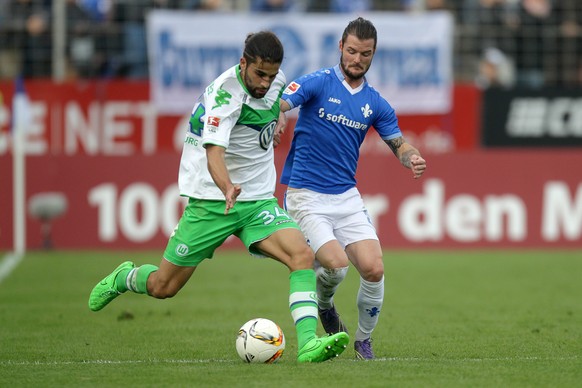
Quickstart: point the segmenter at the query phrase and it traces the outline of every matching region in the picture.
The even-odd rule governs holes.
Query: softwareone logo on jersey
[[[344,114],[337,115],[329,113],[326,113],[323,107],[319,109],[319,117],[329,121],[343,125],[351,128],[358,129],[364,131],[368,129],[368,125],[349,118],[343,115]],[[372,113],[370,109],[368,115]],[[367,117],[365,112],[363,116]],[[362,108],[362,112],[364,112],[364,108]],[[369,109],[368,105],[365,106]]]

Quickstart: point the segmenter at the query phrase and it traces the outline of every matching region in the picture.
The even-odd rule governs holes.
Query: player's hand
[[[240,194],[241,193],[241,189],[240,185],[236,184],[228,188],[225,195],[226,203],[225,211],[224,214],[227,215],[229,211],[229,210],[233,208],[236,202],[237,198]]]
[[[279,115],[279,117],[273,136],[273,143],[274,147],[276,147],[280,144],[282,135],[283,135],[287,124],[287,119],[285,113],[281,111]]]
[[[412,169],[414,179],[418,179],[422,176],[426,169],[426,161],[421,157],[420,156],[415,154],[410,157],[411,171]]]

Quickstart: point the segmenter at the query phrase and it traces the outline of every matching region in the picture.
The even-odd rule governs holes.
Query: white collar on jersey
[[[365,75],[363,81],[358,87],[354,88],[353,88],[349,85],[340,69],[340,64],[336,64],[333,69],[335,73],[338,78],[342,83],[344,86],[352,95],[357,93],[362,90],[367,82]]]

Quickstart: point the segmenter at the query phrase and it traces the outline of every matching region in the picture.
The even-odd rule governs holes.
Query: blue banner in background
[[[147,18],[148,44],[150,63],[151,98],[160,113],[181,114],[189,112],[198,96],[203,92],[204,88],[225,70],[238,62],[241,56],[244,40],[248,33],[263,30],[271,30],[279,36],[285,47],[285,56],[282,68],[289,82],[306,73],[338,63],[340,54],[338,45],[345,27],[354,16],[331,14],[238,14],[179,12],[163,10],[150,13]],[[453,18],[448,12],[437,12],[415,15],[399,13],[374,12],[362,15],[374,23],[378,31],[378,42],[375,57],[367,76],[368,80],[395,108],[399,114],[440,114],[449,112],[451,107]]]

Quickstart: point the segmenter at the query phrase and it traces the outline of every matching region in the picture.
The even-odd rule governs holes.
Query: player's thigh
[[[251,254],[259,257],[264,256],[275,258],[287,264],[290,257],[300,254],[305,255],[304,250],[309,250],[306,242],[296,222],[290,217],[288,213],[279,206],[276,199],[259,201],[251,203],[237,203],[242,219],[246,220],[241,228],[236,234],[246,246]]]
[[[286,228],[277,230],[265,239],[256,243],[254,248],[258,250],[264,255],[272,258],[286,265],[290,271],[313,268],[314,256],[312,249],[307,244],[301,231],[295,228]]]
[[[349,261],[345,251],[341,245],[338,241],[334,239],[327,242],[320,247],[317,251],[315,255],[319,265],[329,269],[334,268],[340,268],[345,267],[349,265]]]
[[[345,250],[349,259],[364,279],[371,281],[379,281],[382,277],[384,273],[384,266],[381,246],[378,240],[374,239],[365,239],[348,245]]]

